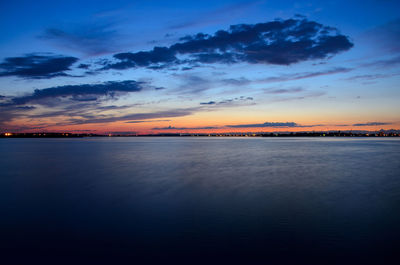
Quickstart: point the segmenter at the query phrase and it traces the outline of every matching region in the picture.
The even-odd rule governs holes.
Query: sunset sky
[[[217,132],[245,132],[400,129],[400,2],[395,0],[333,1],[156,1],[21,1],[0,1],[0,132],[83,132],[106,133]]]

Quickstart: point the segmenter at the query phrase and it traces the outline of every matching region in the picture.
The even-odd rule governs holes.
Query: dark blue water
[[[353,264],[399,264],[400,208],[400,140],[392,138],[144,138],[84,138],[80,139],[0,139],[0,264]]]

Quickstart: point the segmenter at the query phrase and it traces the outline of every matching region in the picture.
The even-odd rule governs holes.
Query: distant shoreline
[[[338,132],[296,132],[274,133],[172,133],[150,134],[87,134],[65,133],[49,133],[45,132],[41,133],[4,133],[0,134],[0,138],[73,138],[96,137],[400,137],[400,133],[394,132],[387,132],[383,131],[366,133],[346,132],[336,131]]]

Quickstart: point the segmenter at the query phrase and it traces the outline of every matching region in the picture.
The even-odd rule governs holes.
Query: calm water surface
[[[317,264],[399,264],[400,208],[400,140],[391,138],[121,138],[84,138],[80,139],[0,139],[0,264]]]

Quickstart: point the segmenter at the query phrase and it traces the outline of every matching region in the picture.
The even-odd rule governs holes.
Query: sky
[[[400,129],[400,2],[393,0],[335,1],[151,1],[83,1],[21,1],[0,1],[0,132],[138,133],[143,134],[187,132],[192,133],[357,130]]]

